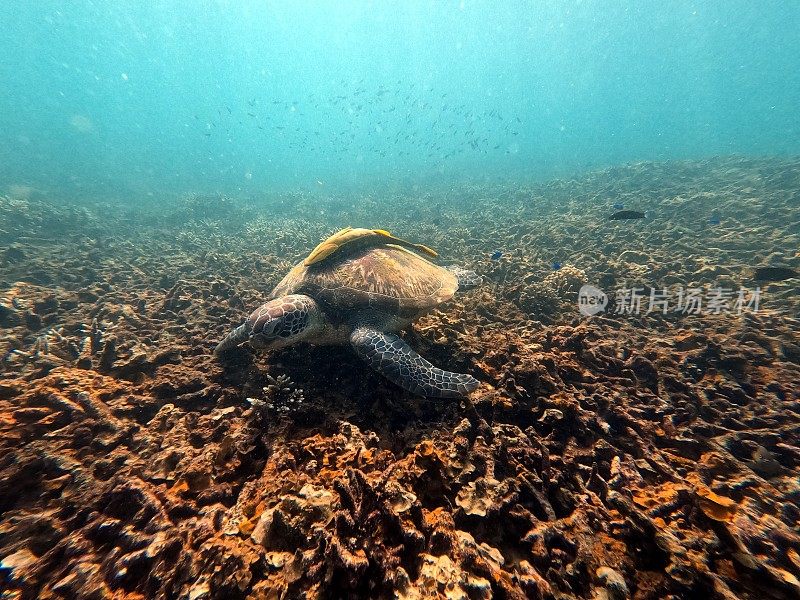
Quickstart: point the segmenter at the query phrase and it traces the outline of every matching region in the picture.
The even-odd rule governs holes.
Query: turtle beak
[[[221,355],[223,352],[240,344],[247,340],[248,334],[247,323],[245,323],[231,331],[215,348],[214,353],[217,356]]]

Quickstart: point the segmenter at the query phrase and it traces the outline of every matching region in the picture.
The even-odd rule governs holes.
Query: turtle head
[[[248,342],[255,350],[272,350],[288,346],[307,339],[322,331],[323,321],[321,312],[313,299],[304,295],[288,295],[268,301],[253,312],[244,323],[232,331],[215,349],[215,355],[244,342]]]

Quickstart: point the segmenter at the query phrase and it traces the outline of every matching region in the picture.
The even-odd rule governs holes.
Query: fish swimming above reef
[[[796,278],[800,275],[797,271],[787,267],[759,267],[754,270],[753,279],[757,281],[770,281],[774,282],[783,281],[789,279]]]
[[[503,255],[502,251],[498,250],[497,250],[490,256],[490,260],[497,261],[501,259]]]
[[[624,208],[624,204],[622,203],[614,203],[613,206],[614,210],[618,210],[617,211],[625,209]]]
[[[431,262],[422,255],[437,256],[433,249],[397,238],[385,230],[357,229],[347,227],[320,243],[305,260],[296,265],[272,291],[270,300],[254,311],[244,323],[232,331],[214,350],[217,355],[244,342],[258,350],[278,349],[300,342],[351,346],[359,357],[375,370],[397,385],[415,394],[430,397],[461,397],[476,389],[479,383],[472,375],[445,371],[436,367],[419,355],[396,333],[409,325],[413,320],[453,297],[458,290],[478,286],[481,278],[475,273],[457,266],[441,267]]]
[[[609,220],[623,220],[642,219],[646,218],[646,213],[639,211],[627,210],[623,210],[614,213],[610,215]]]

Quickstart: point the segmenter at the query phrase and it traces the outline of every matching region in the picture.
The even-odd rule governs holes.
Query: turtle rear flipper
[[[474,288],[482,284],[482,277],[474,271],[455,265],[449,265],[443,267],[457,277],[459,289],[466,290]]]
[[[395,334],[382,332],[368,328],[356,328],[350,336],[351,343],[358,355],[375,370],[394,383],[415,394],[423,396],[447,398],[464,396],[479,386],[479,382],[470,375],[445,371],[436,367],[419,355],[401,338]]]

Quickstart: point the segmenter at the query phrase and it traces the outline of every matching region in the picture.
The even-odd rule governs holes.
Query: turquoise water
[[[800,153],[800,2],[581,1],[565,2],[144,2],[68,1],[14,2],[0,1],[0,189],[21,185],[59,196],[101,195],[130,201],[146,195],[213,191],[244,195],[262,190],[385,190],[397,187],[447,185],[468,180],[538,179],[633,161],[729,155],[778,155]]]

